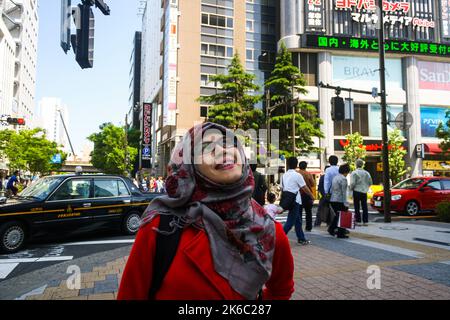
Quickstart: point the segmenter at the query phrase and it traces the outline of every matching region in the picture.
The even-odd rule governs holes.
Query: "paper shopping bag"
[[[338,226],[340,228],[351,229],[355,229],[355,215],[353,212],[347,211],[342,211],[339,213],[339,217]]]

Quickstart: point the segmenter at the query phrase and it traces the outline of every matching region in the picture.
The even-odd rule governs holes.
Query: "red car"
[[[403,213],[413,216],[423,212],[434,212],[438,203],[446,201],[450,201],[450,178],[438,177],[416,177],[402,181],[391,189],[391,210],[396,212]],[[376,192],[371,200],[371,204],[373,208],[381,212],[383,211],[383,202],[384,192]]]

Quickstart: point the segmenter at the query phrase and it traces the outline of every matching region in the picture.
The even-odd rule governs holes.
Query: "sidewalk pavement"
[[[404,300],[429,299],[450,300],[450,224],[417,222],[396,222],[390,224],[372,223],[367,227],[358,227],[352,231],[349,239],[337,239],[328,235],[324,226],[306,234],[313,244],[307,246],[300,246],[295,242],[293,229],[290,234],[292,252],[295,263],[295,291],[292,300]],[[29,300],[116,300],[118,288],[127,257],[124,256],[102,265],[93,267],[91,271],[82,274],[80,290],[69,290],[65,280],[58,285],[48,286],[39,291],[20,297]],[[370,289],[372,283],[376,287],[377,282],[373,280],[373,270],[380,269],[380,287]]]

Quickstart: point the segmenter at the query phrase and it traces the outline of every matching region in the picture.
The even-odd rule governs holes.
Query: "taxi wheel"
[[[131,212],[127,214],[127,215],[124,219],[122,225],[122,229],[125,234],[129,235],[133,235],[137,233],[139,229],[141,220],[140,214],[137,212]]]
[[[26,231],[23,225],[19,222],[9,222],[0,227],[0,251],[7,253],[14,253],[18,251],[25,245],[26,239]]]

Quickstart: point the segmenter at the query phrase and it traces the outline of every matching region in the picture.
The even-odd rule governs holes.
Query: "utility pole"
[[[295,133],[296,135],[295,120],[296,102],[294,99],[294,85],[292,85],[292,132],[293,154],[294,158],[296,154],[296,140]]]
[[[125,121],[125,138],[124,142],[125,152],[125,174],[128,178],[129,177],[128,166],[129,168],[129,164],[128,145],[128,114],[126,114]]]
[[[379,53],[380,75],[381,104],[382,128],[382,138],[383,148],[382,152],[383,174],[384,196],[384,201],[383,205],[384,209],[384,223],[391,223],[390,204],[391,199],[390,184],[389,166],[388,133],[387,127],[388,123],[387,114],[386,89],[385,68],[385,52],[384,43],[385,45],[384,33],[383,0],[378,0],[379,18],[380,22],[379,35]]]
[[[270,146],[271,142],[270,136],[271,134],[271,127],[270,118],[271,114],[270,109],[271,105],[270,90],[266,89],[265,95],[266,103],[266,123],[267,135],[266,140],[267,138],[266,145],[266,174],[269,181],[268,182],[270,185],[270,177],[269,172],[270,164],[269,162],[271,158]]]
[[[266,116],[267,138],[267,159],[266,163],[267,173],[268,174],[270,166],[269,159],[273,158],[272,157],[271,146],[271,118],[272,112],[274,112],[278,107],[287,105],[287,100],[283,98],[283,101],[280,101],[272,105],[271,100],[270,89],[267,88],[265,92],[266,104]],[[271,182],[270,175],[268,175],[269,184]]]

